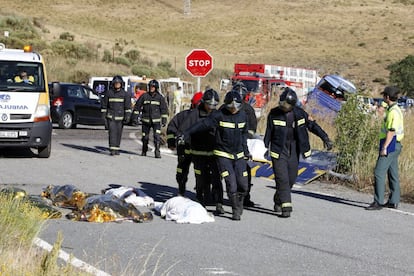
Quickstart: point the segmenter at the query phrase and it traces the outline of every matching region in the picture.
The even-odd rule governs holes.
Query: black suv
[[[64,129],[75,128],[77,124],[92,125],[105,125],[105,121],[101,115],[101,99],[90,87],[79,84],[71,83],[51,82],[53,83],[49,83],[50,99],[50,105],[52,121],[53,123],[57,123],[59,127]]]

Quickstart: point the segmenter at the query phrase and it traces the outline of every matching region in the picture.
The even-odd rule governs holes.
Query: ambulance
[[[14,148],[23,147],[37,150],[38,157],[43,158],[49,158],[51,153],[51,147],[52,125],[50,114],[50,109],[48,85],[44,61],[42,57],[39,53],[33,52],[30,46],[25,46],[24,49],[8,49],[4,44],[0,43],[0,153],[6,148]]]

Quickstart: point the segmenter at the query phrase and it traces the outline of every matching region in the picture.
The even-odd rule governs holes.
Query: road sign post
[[[186,69],[193,77],[197,77],[197,91],[201,91],[200,86],[201,86],[200,82],[201,82],[200,78],[206,76],[213,68],[213,57],[204,49],[194,49],[186,56],[185,61],[185,65]]]

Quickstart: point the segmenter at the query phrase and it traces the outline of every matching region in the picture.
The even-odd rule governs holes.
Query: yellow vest
[[[382,124],[381,131],[379,137],[380,139],[384,139],[386,136],[387,131],[391,129],[395,130],[396,138],[397,141],[399,142],[403,139],[404,135],[404,131],[403,114],[397,103],[395,103],[387,108],[386,111],[384,120]]]

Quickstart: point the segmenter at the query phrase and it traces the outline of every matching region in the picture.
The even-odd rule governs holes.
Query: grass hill
[[[11,15],[30,18],[42,23],[42,38],[49,42],[58,39],[60,34],[67,32],[74,35],[74,40],[90,45],[101,55],[104,50],[110,50],[115,55],[133,48],[155,62],[169,61],[182,78],[192,79],[184,68],[185,55],[195,48],[206,48],[214,58],[214,70],[208,77],[202,80],[203,85],[209,84],[217,88],[220,76],[232,72],[234,63],[257,63],[276,64],[317,69],[321,75],[328,73],[338,73],[352,80],[358,88],[368,94],[378,95],[383,86],[388,80],[388,72],[385,68],[390,64],[398,61],[413,53],[414,39],[414,0],[317,0],[313,1],[299,0],[284,1],[278,0],[235,1],[231,0],[191,1],[191,12],[186,16],[183,11],[184,0],[120,0],[116,1],[104,0],[51,0],[23,1],[3,0],[0,15]],[[107,65],[98,59],[94,62],[79,61],[75,64],[93,75],[105,75],[113,73],[117,70],[129,74],[121,65]],[[49,80],[65,78],[62,72],[74,64],[58,57],[49,58]]]

